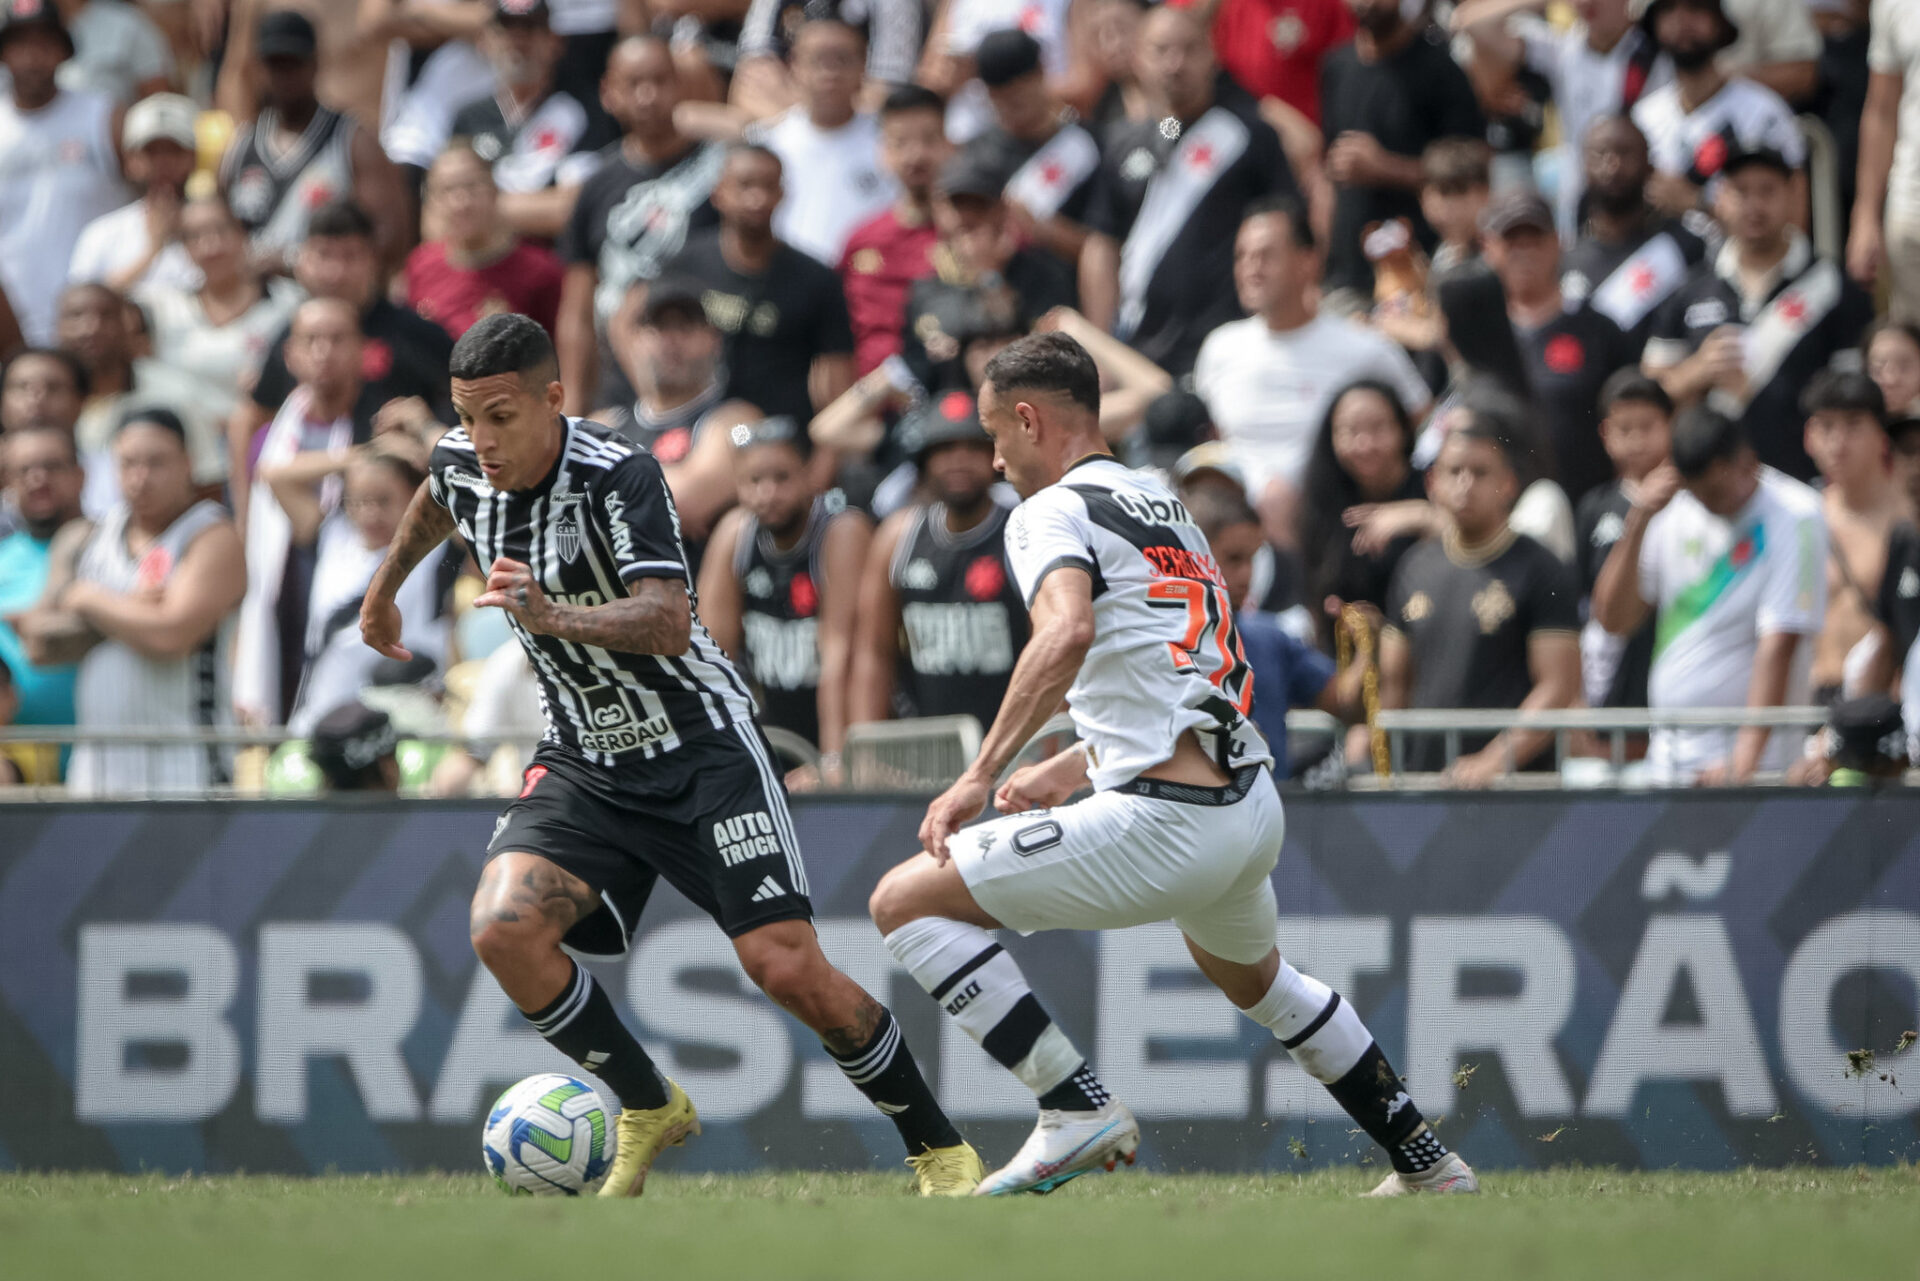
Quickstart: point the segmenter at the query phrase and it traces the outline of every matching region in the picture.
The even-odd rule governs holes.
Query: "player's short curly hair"
[[[503,313],[481,318],[455,343],[449,363],[449,373],[454,380],[471,381],[507,374],[519,374],[527,381],[544,386],[558,378],[557,358],[551,337],[538,322],[523,314]]]
[[[984,378],[999,391],[1027,390],[1059,394],[1097,417],[1100,409],[1099,373],[1091,355],[1071,336],[1050,330],[1020,338],[995,355],[985,368]]]

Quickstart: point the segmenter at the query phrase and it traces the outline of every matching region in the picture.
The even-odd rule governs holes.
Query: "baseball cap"
[[[494,21],[504,24],[511,23],[539,26],[550,26],[550,11],[548,0],[497,0],[494,9]]]
[[[1225,442],[1214,440],[1195,445],[1180,455],[1171,469],[1171,476],[1176,486],[1184,483],[1197,474],[1203,472],[1215,472],[1244,489],[1247,481],[1245,470],[1232,459],[1230,450]]]
[[[317,36],[312,23],[304,14],[294,10],[276,10],[266,14],[260,19],[256,29],[256,54],[260,59],[283,58],[310,61],[317,59]]]
[[[333,788],[347,790],[362,788],[368,784],[368,772],[383,758],[393,753],[398,743],[398,737],[387,714],[355,701],[341,706],[326,714],[315,726],[310,736],[309,757]]]
[[[1691,7],[1711,12],[1719,18],[1725,32],[1721,45],[1722,50],[1738,40],[1739,26],[1727,12],[1721,0],[1641,0],[1640,21],[1648,37],[1654,37],[1654,25],[1660,13],[1666,9],[1683,3]]]
[[[909,455],[921,462],[934,448],[951,443],[968,442],[990,444],[991,439],[981,425],[974,396],[965,391],[954,390],[940,394],[914,412],[903,426],[902,445]]]
[[[1522,227],[1551,233],[1557,228],[1553,209],[1539,192],[1529,187],[1508,190],[1493,198],[1480,216],[1480,229],[1487,234],[1503,235]]]
[[[52,0],[6,0],[0,12],[3,22],[0,26],[0,48],[15,34],[33,28],[45,30],[53,34],[64,43],[69,58],[75,56],[76,50],[71,35]]]
[[[1719,170],[1720,175],[1729,175],[1745,167],[1756,164],[1768,165],[1789,178],[1796,170],[1777,147],[1761,143],[1738,142],[1729,151]]]
[[[1825,741],[1827,758],[1838,769],[1849,769],[1871,774],[1883,774],[1906,768],[1908,761],[1908,744],[1900,706],[1884,693],[1837,701],[1831,708]]]
[[[662,277],[651,284],[639,319],[644,324],[656,324],[669,313],[679,314],[693,319],[700,323],[708,322],[700,288],[696,283],[683,277]]]
[[[963,151],[950,158],[942,168],[935,188],[947,197],[968,196],[997,201],[1004,191],[1005,177],[994,167],[986,163],[980,158]]]
[[[975,52],[976,74],[983,84],[990,88],[1000,87],[1041,68],[1042,46],[1030,35],[1017,27],[989,32],[980,42]]]
[[[196,124],[199,114],[198,106],[192,99],[180,94],[162,93],[142,99],[128,108],[123,125],[123,146],[129,152],[136,151],[157,140],[168,140],[190,150],[197,148]]]

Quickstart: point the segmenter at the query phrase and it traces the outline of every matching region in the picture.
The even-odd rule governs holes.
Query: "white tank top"
[[[52,342],[57,296],[66,282],[71,254],[82,230],[95,219],[126,204],[131,194],[122,180],[112,138],[113,102],[102,93],[59,91],[47,106],[29,113],[19,110],[9,94],[0,93],[0,279],[29,343],[43,346]]]
[[[96,645],[80,663],[75,686],[76,723],[83,728],[183,728],[229,724],[228,647],[232,626],[230,618],[197,650],[181,659],[155,660],[111,639]],[[230,778],[225,753],[197,746],[79,746],[72,753],[68,776],[69,789],[82,795],[198,792]],[[194,541],[208,528],[228,518],[220,506],[204,499],[190,508],[138,557],[130,555],[125,541],[129,510],[122,504],[107,515],[82,549],[76,577],[122,594],[166,584]]]

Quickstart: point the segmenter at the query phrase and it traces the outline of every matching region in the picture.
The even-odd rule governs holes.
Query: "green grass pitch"
[[[1046,1198],[941,1202],[909,1198],[905,1175],[655,1176],[640,1202],[504,1198],[481,1175],[289,1178],[0,1174],[0,1275],[22,1278],[227,1278],[356,1281],[374,1277],[649,1278],[684,1281],[718,1278],[1149,1278],[1191,1281],[1245,1277],[1285,1281],[1590,1278],[1621,1280],[1790,1277],[1793,1281],[1910,1281],[1920,1277],[1920,1166],[1872,1169],[1630,1174],[1603,1169],[1487,1175],[1482,1197],[1373,1202],[1355,1198],[1378,1174],[1355,1169],[1275,1176],[1180,1176],[1134,1172],[1084,1178]]]

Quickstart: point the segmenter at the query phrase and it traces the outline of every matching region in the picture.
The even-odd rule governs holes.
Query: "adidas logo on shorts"
[[[787,896],[786,891],[769,875],[764,878],[759,886],[750,897],[751,902],[764,902]]]

